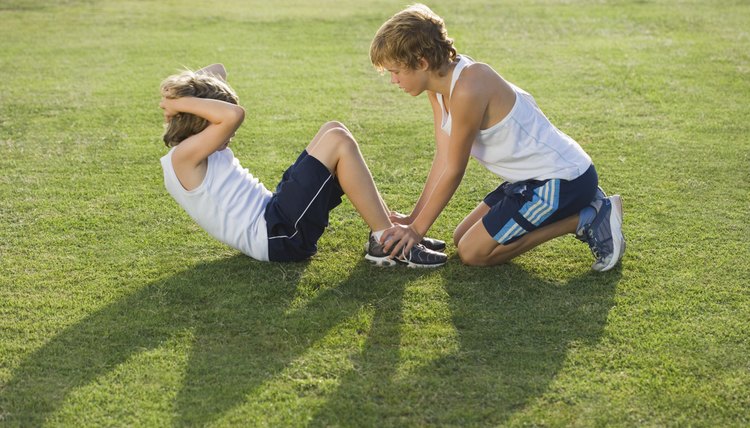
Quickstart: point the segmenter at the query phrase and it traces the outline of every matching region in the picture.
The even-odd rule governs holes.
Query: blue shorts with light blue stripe
[[[595,195],[598,183],[598,176],[593,164],[582,175],[573,180],[550,179],[546,180],[529,180],[512,183],[505,182],[484,198],[484,203],[490,207],[490,211],[481,220],[489,234],[500,244],[508,244],[536,229],[563,219],[577,213],[591,202]]]

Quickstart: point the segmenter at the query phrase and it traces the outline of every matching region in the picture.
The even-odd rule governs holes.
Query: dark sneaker
[[[397,259],[397,261],[406,265],[411,268],[430,268],[442,266],[447,260],[447,255],[441,252],[430,250],[420,243],[412,247],[408,254],[403,253]]]
[[[607,198],[606,194],[600,186],[598,186],[593,200],[591,205],[595,207],[596,208],[598,212],[598,208],[595,204],[596,202]]]
[[[578,239],[587,242],[596,260],[592,266],[594,270],[602,272],[612,269],[621,259],[625,250],[625,241],[622,231],[622,224],[623,214],[621,198],[618,194],[610,197],[592,200],[592,204],[598,213],[593,221],[577,232]]]
[[[441,252],[445,251],[446,245],[445,241],[441,240],[425,237],[419,243],[430,250]],[[369,241],[364,244],[364,248],[365,252],[369,252],[370,245]]]
[[[378,266],[387,267],[395,266],[397,264],[396,260],[391,257],[390,254],[385,251],[383,244],[379,243],[371,233],[365,248],[365,259]]]
[[[389,267],[401,263],[413,268],[420,267],[435,267],[442,266],[447,260],[447,255],[436,251],[431,250],[420,244],[415,245],[410,251],[408,255],[403,255],[394,259],[384,249],[383,244],[379,243],[372,234],[370,234],[366,250],[365,259],[378,266]]]
[[[445,250],[446,246],[446,242],[441,240],[425,237],[421,240],[420,244],[430,250],[441,252]]]

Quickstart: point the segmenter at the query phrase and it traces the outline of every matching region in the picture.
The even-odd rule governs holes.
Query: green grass
[[[750,422],[750,45],[750,4],[745,1],[436,1],[429,4],[444,17],[460,51],[495,67],[505,77],[531,92],[554,123],[579,140],[595,161],[605,190],[623,195],[628,250],[620,268],[602,275],[591,271],[588,249],[570,236],[550,242],[505,266],[485,268],[462,267],[451,246],[449,265],[436,271],[382,270],[365,264],[360,251],[368,230],[348,202],[335,211],[318,253],[310,262],[284,265],[255,262],[210,239],[179,209],[164,190],[158,159],[164,152],[157,88],[162,78],[182,68],[223,61],[249,115],[233,146],[244,165],[270,187],[325,120],[340,119],[354,132],[388,204],[406,212],[419,194],[432,154],[430,111],[424,96],[413,100],[388,84],[368,63],[369,40],[381,23],[405,4],[399,1],[323,2],[74,1],[1,0],[0,9],[0,426],[53,426],[255,426],[747,426]],[[456,224],[499,181],[472,162],[461,188],[430,233],[448,241]]]

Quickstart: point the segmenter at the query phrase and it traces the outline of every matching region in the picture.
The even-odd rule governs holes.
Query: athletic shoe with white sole
[[[414,268],[424,268],[439,267],[446,263],[448,256],[443,253],[431,250],[420,244],[414,245],[407,255],[403,254],[397,258],[392,258],[389,253],[385,251],[384,245],[378,242],[372,234],[370,234],[366,251],[365,259],[378,266],[389,267],[398,264],[404,264],[409,267]]]
[[[592,266],[594,270],[602,272],[612,269],[621,259],[625,250],[625,240],[622,230],[623,211],[621,198],[618,194],[607,198],[595,199],[592,204],[598,213],[591,223],[586,225],[576,233],[578,239],[587,242],[596,260]]]
[[[445,241],[428,237],[424,237],[419,243],[430,250],[439,252],[443,252],[446,247]],[[364,244],[365,253],[369,248],[369,241]]]
[[[445,241],[427,237],[424,237],[419,243],[430,250],[441,252],[445,251],[446,245]]]

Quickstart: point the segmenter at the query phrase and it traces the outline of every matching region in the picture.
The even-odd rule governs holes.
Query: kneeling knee
[[[459,243],[457,246],[457,253],[462,263],[469,266],[487,266],[487,257],[483,255],[474,249],[465,244]]]
[[[459,252],[458,254],[461,261],[464,265],[471,266],[487,266],[488,264],[487,258],[480,255],[470,253],[468,254]]]
[[[459,246],[460,241],[463,236],[463,233],[459,233],[459,231],[460,230],[456,229],[453,234],[453,242],[455,247],[458,248]]]

